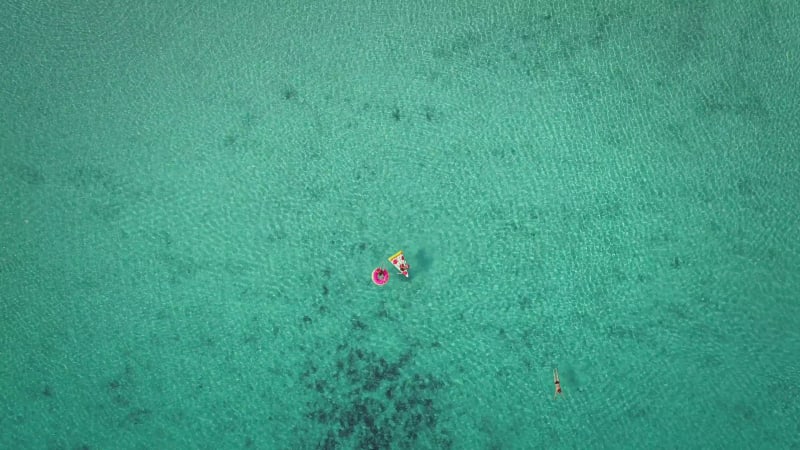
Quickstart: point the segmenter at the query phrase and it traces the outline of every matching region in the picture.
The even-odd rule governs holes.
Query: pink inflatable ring
[[[389,273],[385,268],[377,267],[372,273],[372,281],[377,285],[381,286],[387,283],[389,279]]]

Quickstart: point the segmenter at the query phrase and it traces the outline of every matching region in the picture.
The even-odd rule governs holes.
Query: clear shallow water
[[[797,448],[799,279],[797,105],[798,7],[722,2],[645,7],[637,3],[485,6],[465,3],[448,9],[425,3],[400,6],[323,5],[216,7],[142,5],[135,7],[12,2],[3,6],[0,151],[0,273],[2,360],[0,375],[1,448],[392,448]],[[369,281],[369,272],[400,248],[406,251],[413,277],[378,288]],[[552,368],[560,370],[565,397],[553,400]]]

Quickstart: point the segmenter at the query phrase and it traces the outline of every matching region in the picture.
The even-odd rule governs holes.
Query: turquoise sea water
[[[800,7],[789,1],[450,2],[449,7],[430,2],[247,2],[51,2],[5,1],[0,8],[0,428],[1,449],[258,448],[267,449],[800,448],[800,230],[800,150],[799,145]],[[409,281],[395,275],[383,288],[371,284],[370,271],[402,248],[412,266]],[[553,399],[553,368],[559,368],[564,395]]]

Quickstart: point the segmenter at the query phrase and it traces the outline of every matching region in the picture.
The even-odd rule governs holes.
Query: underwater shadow
[[[409,263],[411,265],[413,272],[419,272],[421,273],[428,272],[432,266],[433,260],[429,254],[425,249],[421,249],[415,253]]]

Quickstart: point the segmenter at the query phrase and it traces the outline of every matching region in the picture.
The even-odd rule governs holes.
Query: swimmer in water
[[[562,394],[562,390],[558,373],[558,368],[554,369],[554,381],[555,387],[554,400],[557,396]]]

